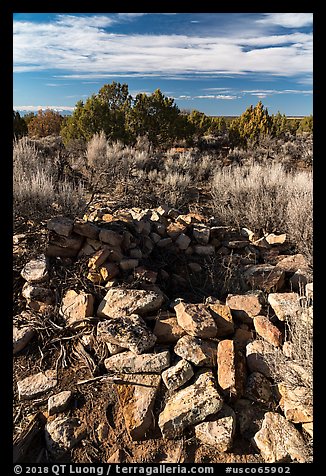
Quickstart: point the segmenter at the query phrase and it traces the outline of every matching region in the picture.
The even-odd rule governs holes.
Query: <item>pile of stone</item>
[[[86,326],[82,341],[86,352],[96,355],[99,343],[106,346],[109,355],[104,361],[106,375],[113,378],[128,433],[133,440],[143,440],[157,424],[164,438],[173,440],[192,428],[199,444],[211,446],[219,452],[231,451],[235,435],[239,434],[253,443],[266,462],[307,461],[303,433],[312,434],[313,417],[311,404],[304,403],[304,386],[289,388],[285,382],[276,384],[266,353],[290,368],[302,381],[311,379],[305,369],[293,361],[290,342],[285,340],[284,323],[289,316],[312,318],[312,286],[307,263],[302,255],[281,255],[287,236],[270,234],[258,239],[247,228],[239,232],[229,227],[220,227],[196,214],[180,215],[177,211],[160,208],[153,210],[131,210],[112,213],[103,209],[97,210],[83,220],[74,220],[58,217],[49,221],[49,243],[46,254],[26,264],[21,274],[26,281],[22,293],[31,309],[41,313],[55,302],[53,294],[46,285],[49,271],[49,256],[67,258],[89,257],[87,279],[106,288],[105,298],[97,305],[92,293],[68,289],[60,302],[59,313],[67,327]],[[248,290],[245,294],[228,294],[224,303],[213,297],[195,305],[180,298],[171,302],[155,283],[159,272],[164,279],[172,278],[167,269],[156,271],[146,268],[144,261],[156,250],[165,248],[189,257],[188,266],[193,272],[202,272],[195,257],[232,253],[238,256]],[[52,393],[48,402],[49,420],[46,427],[46,438],[49,451],[68,450],[85,436],[85,430],[76,419],[57,414],[64,412],[72,396],[70,391],[54,394],[58,382],[55,369],[24,378],[17,383],[20,399],[33,399],[48,392]],[[32,326],[14,329],[14,353],[21,351],[35,335]],[[137,275],[145,277],[141,289],[129,289],[123,285],[124,280]],[[305,286],[305,296],[296,292],[282,292],[286,278],[296,290]],[[163,391],[164,401],[158,413],[154,415],[154,405],[158,394]]]

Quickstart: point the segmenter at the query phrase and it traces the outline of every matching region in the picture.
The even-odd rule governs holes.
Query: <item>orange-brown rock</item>
[[[246,365],[245,358],[241,351],[235,345],[234,341],[226,339],[219,342],[217,352],[218,378],[218,382],[225,394],[227,396],[231,399],[237,399],[241,397],[245,391],[246,375]]]
[[[93,315],[94,297],[89,293],[81,292],[77,293],[76,291],[72,290],[68,290],[64,296],[60,307],[59,314],[65,319],[68,326],[78,321],[82,321],[84,319]]]
[[[247,323],[251,324],[253,317],[259,314],[262,310],[262,297],[260,293],[249,293],[244,295],[238,294],[228,294],[226,300],[226,304],[231,310],[232,315],[237,318]]]
[[[254,325],[256,332],[268,342],[276,347],[281,347],[283,338],[281,332],[267,317],[263,316],[254,316]]]
[[[217,332],[216,336],[221,337],[229,335],[234,332],[234,325],[233,321],[230,307],[228,305],[224,305],[216,302],[217,303],[208,304],[208,308],[210,311],[217,327]]]
[[[217,336],[217,327],[215,322],[210,312],[206,309],[204,304],[193,304],[181,302],[174,307],[178,323],[187,333],[193,336],[205,338],[211,338]]]

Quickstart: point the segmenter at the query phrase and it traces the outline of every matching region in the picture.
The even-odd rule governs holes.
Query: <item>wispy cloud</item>
[[[268,25],[276,25],[281,26],[287,28],[298,28],[312,25],[313,21],[313,13],[264,13],[264,18],[256,20],[257,23]]]
[[[14,72],[51,70],[62,71],[64,77],[87,79],[105,78],[111,75],[142,76],[158,76],[165,77],[195,75],[213,77],[219,75],[235,75],[261,72],[272,75],[291,76],[312,73],[312,35],[297,32],[287,35],[261,35],[221,36],[190,35],[118,34],[104,28],[112,26],[117,19],[105,15],[81,16],[60,14],[52,23],[36,23],[18,20],[14,24]],[[284,25],[302,26],[308,22],[307,14],[292,14],[300,16],[292,20],[288,17],[282,19],[275,16],[288,14],[265,14],[264,18],[257,21],[273,23],[282,21]],[[132,18],[142,14],[118,14]]]
[[[13,107],[14,110],[27,111],[31,112],[36,111],[41,109],[44,110],[49,109],[54,110],[59,112],[65,110],[72,111],[76,108],[75,107],[69,106],[62,106],[36,105],[29,105],[25,106],[15,105]]]

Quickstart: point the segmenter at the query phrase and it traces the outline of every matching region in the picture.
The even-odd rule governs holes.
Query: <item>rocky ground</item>
[[[14,366],[14,461],[45,462],[225,462],[311,462],[309,448],[312,438],[311,374],[303,362],[298,362],[288,323],[293,318],[310,329],[312,320],[312,272],[303,255],[294,254],[285,234],[268,234],[257,236],[249,230],[220,226],[214,220],[197,213],[182,214],[163,206],[153,209],[119,209],[97,203],[82,220],[56,217],[40,225],[22,222],[14,237],[14,317],[13,340]],[[277,379],[275,369],[278,365],[282,369]]]

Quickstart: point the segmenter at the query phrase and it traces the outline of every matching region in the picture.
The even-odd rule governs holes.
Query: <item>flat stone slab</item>
[[[45,281],[49,278],[48,271],[48,261],[45,255],[43,254],[30,261],[26,264],[21,272],[21,276],[30,283],[40,283]]]
[[[33,399],[57,386],[57,374],[55,370],[46,370],[48,371],[38,373],[27,377],[17,382],[17,385],[20,399]]]
[[[164,383],[169,390],[173,391],[184,385],[187,381],[191,379],[194,374],[193,369],[191,365],[187,360],[181,359],[178,363],[172,366],[165,370],[162,374],[162,378]]]
[[[226,339],[219,342],[217,352],[218,382],[227,397],[234,399],[240,398],[244,393],[246,378],[246,363],[245,358],[241,351],[236,346],[233,340]]]
[[[164,438],[174,438],[179,436],[186,427],[202,422],[208,415],[218,412],[223,407],[223,400],[216,389],[215,380],[211,372],[204,372],[199,375],[194,383],[179,391],[170,397],[166,404],[164,409],[160,414],[158,423]]]
[[[66,320],[67,325],[71,325],[75,322],[81,321],[87,317],[93,316],[94,298],[92,294],[83,292],[77,292],[73,290],[68,290],[64,296],[62,300],[61,306],[59,310],[59,314]]]
[[[279,320],[284,321],[288,318],[296,316],[300,309],[299,294],[292,292],[288,293],[270,293],[268,296],[268,303],[270,304]]]
[[[272,345],[276,347],[281,347],[283,339],[282,333],[267,317],[263,316],[254,316],[254,325],[256,332],[268,342]]]
[[[163,295],[154,291],[127,289],[117,287],[109,290],[104,298],[101,302],[96,313],[100,317],[109,317],[114,318],[117,316],[135,314],[143,315],[157,311],[161,306],[164,299]]]
[[[282,381],[278,386],[278,390],[282,397],[280,401],[280,407],[282,408],[285,418],[293,423],[308,423],[313,421],[313,408],[312,403],[308,401],[307,396],[307,391],[306,387],[302,386],[298,386],[291,388],[284,383]]]
[[[246,323],[251,324],[254,316],[259,315],[262,310],[262,296],[258,293],[251,293],[242,295],[234,294],[229,294],[226,299],[226,304],[231,310],[232,315],[237,318]]]
[[[186,331],[178,324],[176,316],[170,318],[162,319],[160,318],[156,320],[153,332],[157,339],[157,343],[176,343],[180,338],[186,334]]]
[[[122,347],[127,348],[135,354],[140,354],[153,347],[156,341],[156,337],[146,325],[145,321],[140,316],[133,314],[128,316],[117,317],[113,319],[108,319],[105,321],[99,322],[97,328],[97,335],[103,340]]]
[[[14,355],[24,349],[26,346],[34,336],[35,335],[35,331],[32,327],[28,326],[18,328],[17,326],[13,326],[13,353]]]
[[[161,351],[163,352],[136,355],[132,352],[123,352],[112,356],[104,360],[104,365],[108,371],[128,373],[134,374],[141,373],[160,373],[170,365],[170,351]]]
[[[196,337],[207,338],[211,338],[217,336],[217,327],[213,318],[210,312],[206,309],[204,304],[192,304],[181,302],[174,307],[176,314],[178,324],[189,334]]]
[[[72,418],[64,416],[59,416],[54,420],[47,423],[45,429],[45,438],[47,449],[53,454],[60,454],[70,450],[77,445],[86,434],[86,429],[77,418]]]
[[[307,457],[305,449],[306,445],[303,438],[295,426],[278,413],[268,412],[266,414],[260,431],[255,434],[253,441],[260,451],[266,463],[271,463],[295,461],[303,463],[307,461]]]
[[[64,411],[67,407],[70,401],[72,396],[72,392],[70,391],[63,391],[59,393],[50,397],[48,401],[48,412],[49,416]]]
[[[214,447],[217,452],[224,452],[228,451],[232,448],[233,440],[236,428],[236,416],[234,411],[228,405],[224,404],[221,410],[215,415],[213,420],[211,416],[210,421],[202,422],[195,426],[195,434],[197,439],[203,444]]]
[[[47,222],[47,228],[52,231],[53,231],[59,235],[67,237],[71,235],[73,228],[73,224],[74,224],[73,220],[63,216],[56,216],[58,217],[54,217]]]
[[[212,367],[216,366],[216,359],[217,343],[209,341],[204,340],[193,336],[186,335],[179,339],[179,340],[175,346],[174,349],[175,354],[188,361],[189,361],[197,366],[203,366]]]
[[[153,411],[155,399],[160,383],[161,379],[160,375],[143,374],[133,375],[125,374],[118,377],[124,382],[116,385],[119,400],[122,410],[127,430],[130,436],[134,440],[141,440],[153,424]]]

